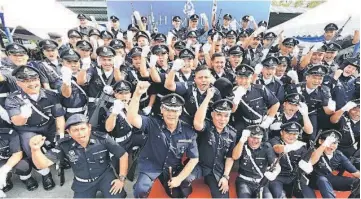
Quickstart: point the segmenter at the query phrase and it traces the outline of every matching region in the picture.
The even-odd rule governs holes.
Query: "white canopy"
[[[77,26],[78,24],[77,15],[59,3],[54,0],[1,0],[0,4],[3,8],[4,16],[5,23],[7,27],[14,27],[20,26],[37,36],[44,39],[49,38],[48,33],[51,32],[59,34],[66,37],[68,30]]]
[[[341,34],[344,36],[349,35],[353,35],[355,30],[360,30],[360,16],[359,5],[358,0],[328,0],[328,1],[298,16],[292,19],[272,28],[267,31],[271,31],[277,34],[282,30],[284,30],[283,35],[287,37],[298,36],[321,36],[324,32],[324,27],[329,23],[335,23],[340,29],[351,15],[351,19],[345,27]]]

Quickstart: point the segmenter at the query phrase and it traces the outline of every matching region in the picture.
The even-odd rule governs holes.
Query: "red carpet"
[[[211,198],[210,192],[208,186],[204,183],[203,179],[195,180],[192,184],[193,189],[193,193],[188,197],[190,198]],[[158,180],[156,180],[150,193],[149,198],[169,198],[162,186]],[[232,172],[230,180],[230,198],[237,198],[236,194],[235,185],[235,181],[237,173],[236,172]],[[344,192],[340,192],[336,191],[336,194],[337,198],[346,198],[350,195],[350,191]],[[315,192],[317,197],[318,198],[322,198],[320,192],[316,190]],[[345,172],[344,176],[350,176],[350,174],[346,172]]]

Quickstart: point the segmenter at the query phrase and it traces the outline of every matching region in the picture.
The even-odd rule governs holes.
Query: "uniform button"
[[[91,170],[92,170],[92,168],[88,169]]]

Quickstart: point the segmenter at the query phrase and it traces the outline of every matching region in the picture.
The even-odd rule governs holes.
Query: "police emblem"
[[[15,50],[16,49],[19,49],[18,45],[14,45]]]
[[[122,82],[120,86],[121,88],[125,88],[125,84]]]
[[[78,161],[79,156],[75,154],[74,150],[70,150],[68,153],[69,161],[73,163],[77,161]]]
[[[332,44],[328,47],[333,48],[335,46]]]
[[[235,49],[238,51],[240,51],[240,48],[238,47]]]
[[[171,103],[174,104],[177,102],[176,97],[174,95],[171,100]]]
[[[87,45],[86,41],[83,41],[83,45],[86,46],[87,46]]]
[[[106,53],[108,51],[106,47],[103,47],[103,52]]]
[[[292,123],[291,128],[295,128],[293,129],[297,128],[295,124],[293,124]]]
[[[273,60],[271,59],[270,58],[269,64],[273,64]]]
[[[51,43],[47,40],[45,43],[48,45]]]
[[[283,57],[281,61],[283,62],[286,62],[286,59],[284,58]]]
[[[246,72],[246,68],[244,67],[242,67],[241,72]]]
[[[184,53],[186,55],[188,55],[188,51],[186,49]]]
[[[227,102],[225,101],[222,106],[222,107],[226,108],[227,106]]]
[[[260,132],[261,131],[260,127],[256,127],[255,131],[256,129],[256,132]]]
[[[70,55],[74,55],[75,54],[73,50],[71,49],[70,48],[69,53]]]
[[[322,68],[320,68],[319,67],[318,72],[323,72]]]
[[[295,99],[298,100],[300,99],[298,94],[297,96],[296,94]]]

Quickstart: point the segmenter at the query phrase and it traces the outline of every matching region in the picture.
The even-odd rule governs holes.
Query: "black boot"
[[[26,186],[27,190],[30,191],[36,190],[38,187],[38,183],[32,176],[26,180],[21,180]]]
[[[45,190],[50,190],[54,188],[55,186],[55,184],[52,178],[52,175],[50,171],[49,174],[48,174],[44,176],[42,176],[42,180],[43,186]]]
[[[12,174],[10,171],[7,175],[6,184],[7,185],[3,188],[3,192],[7,192],[11,190],[13,188],[13,184],[11,180]]]

